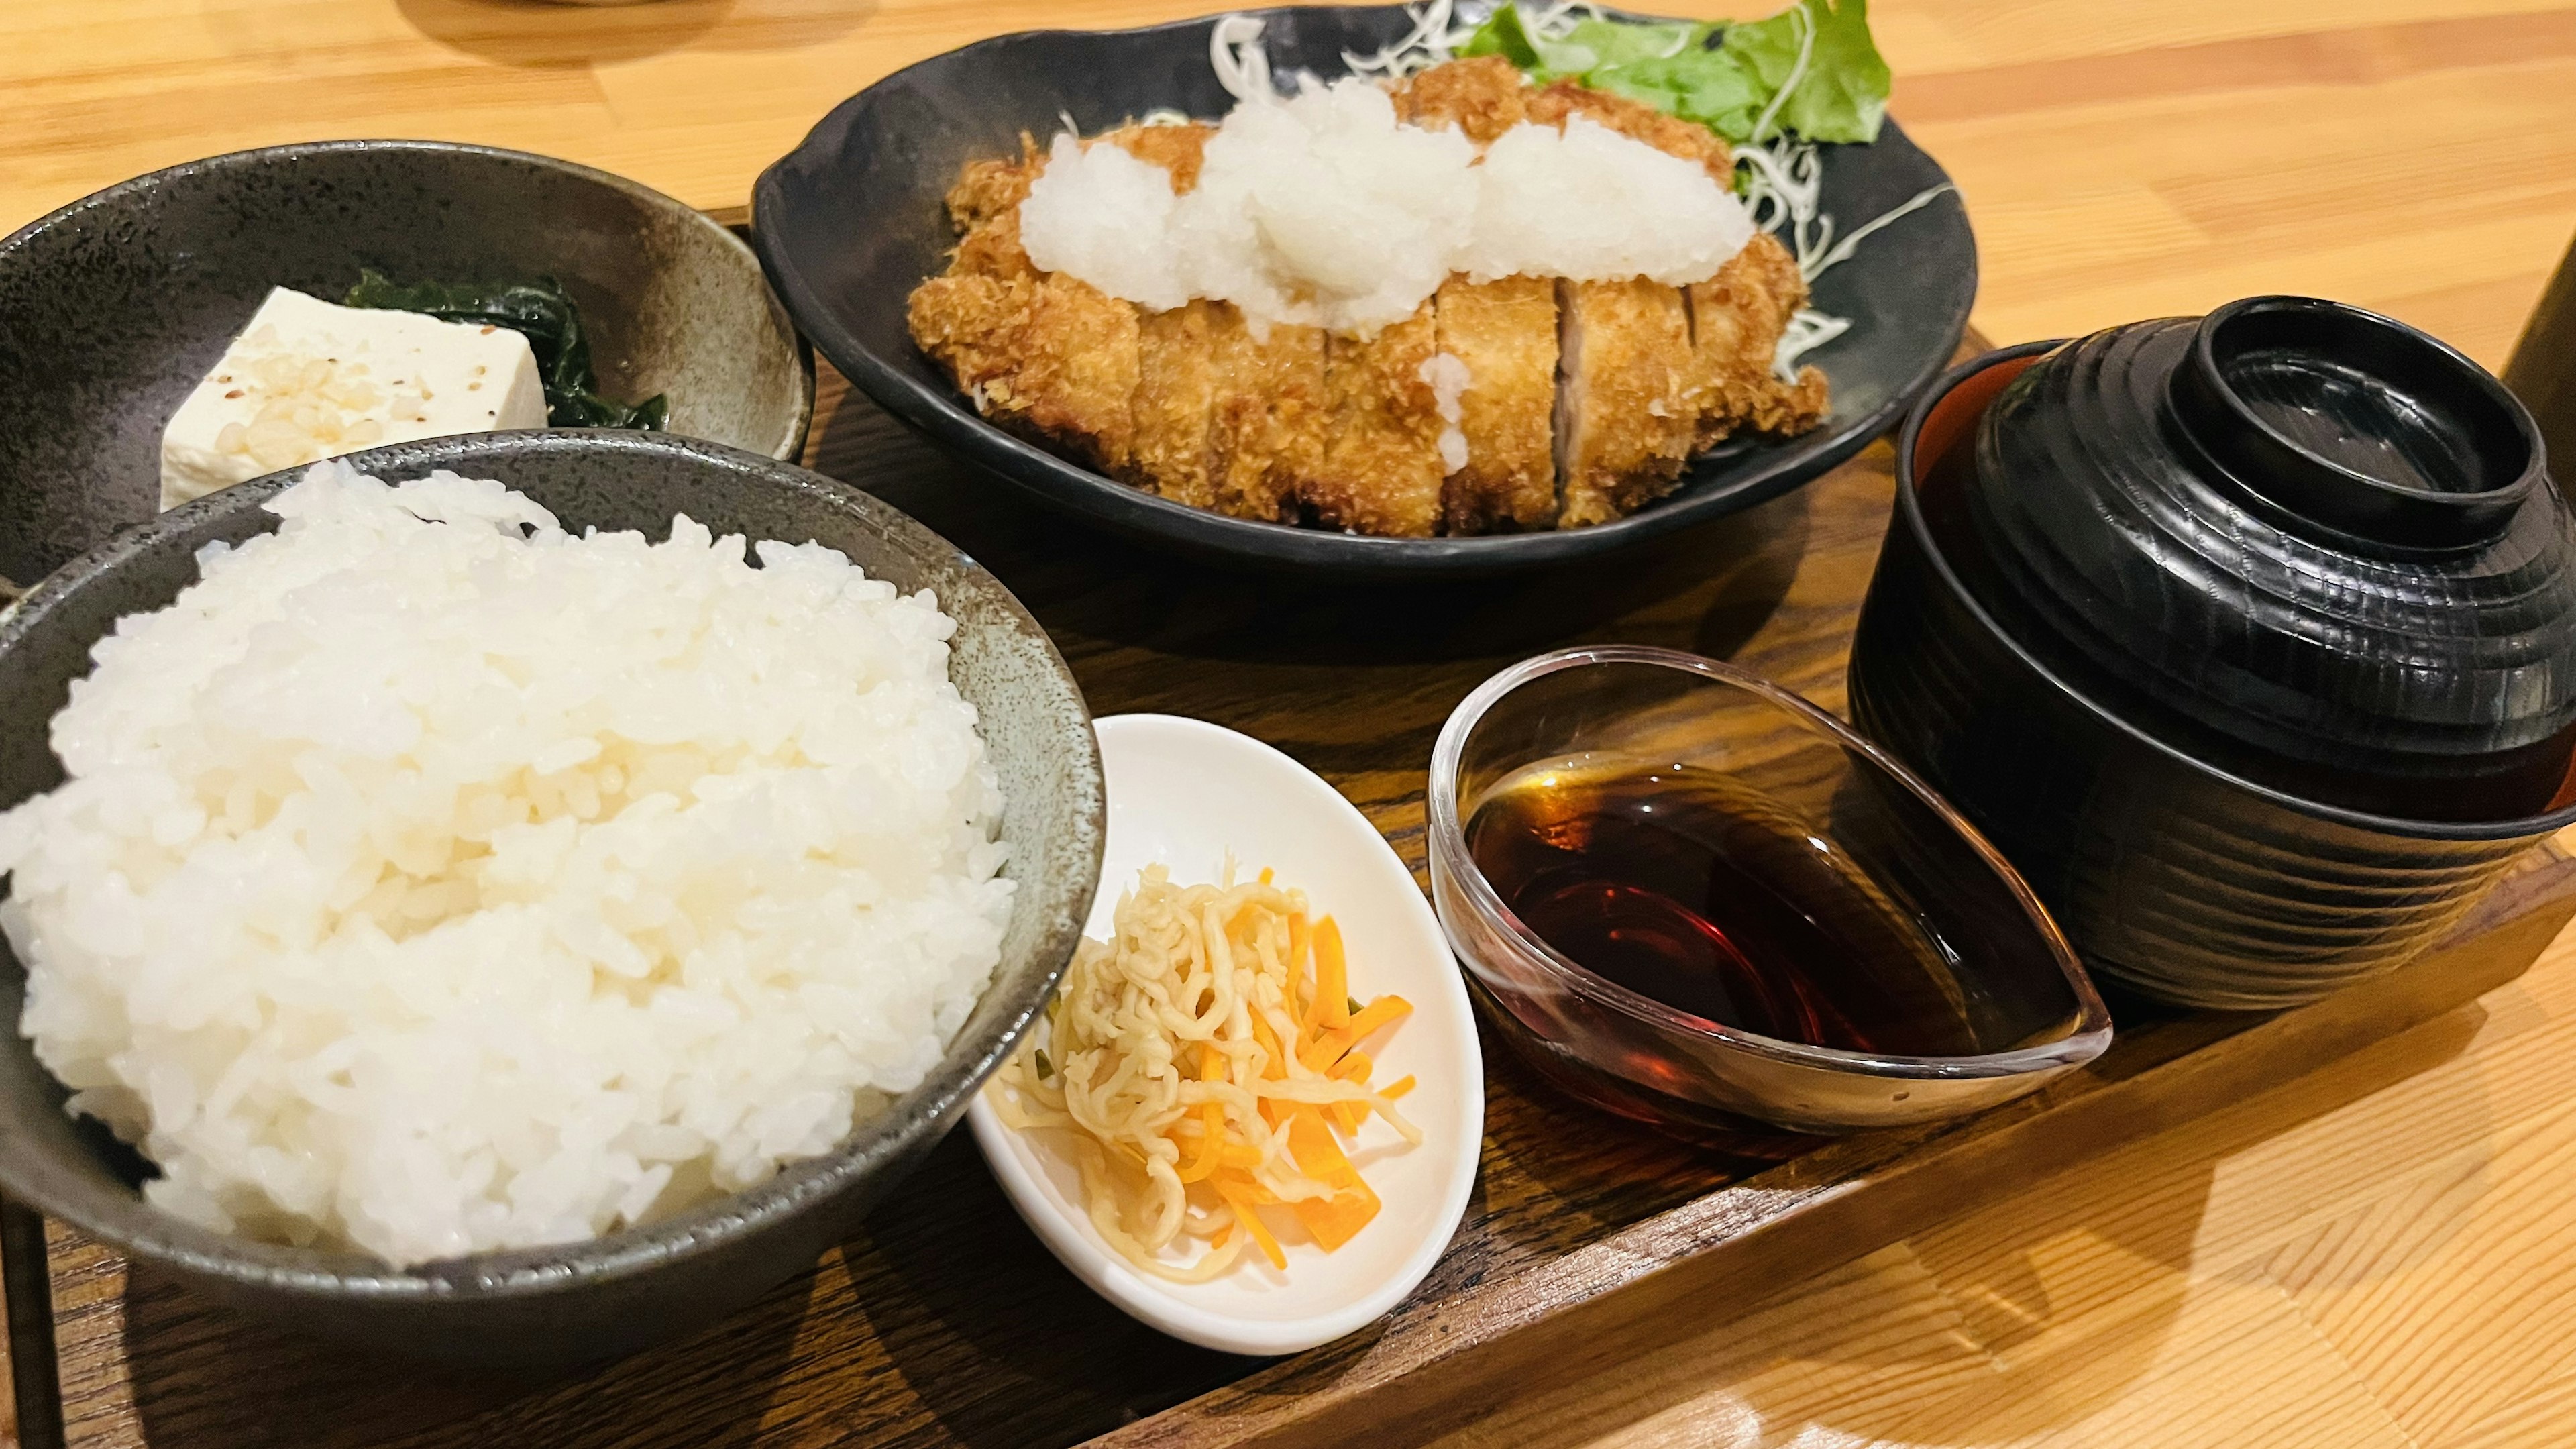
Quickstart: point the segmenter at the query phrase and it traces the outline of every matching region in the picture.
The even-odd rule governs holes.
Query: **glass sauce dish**
[[[1759,1151],[1765,1133],[1835,1133],[1950,1117],[2018,1097],[2100,1054],[2111,1036],[2109,1016],[2066,942],[2019,876],[1956,813],[1895,761],[1799,696],[1717,661],[1650,647],[1589,647],[1543,654],[1492,677],[1454,711],[1436,743],[1428,798],[1433,901],[1453,948],[1504,1037],[1552,1083],[1591,1104],[1692,1139]]]

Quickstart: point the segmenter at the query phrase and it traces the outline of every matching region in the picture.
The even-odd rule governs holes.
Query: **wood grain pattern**
[[[2127,1449],[2202,1449],[2222,1445],[2530,1449],[2576,1442],[2576,1261],[2566,1248],[2566,1206],[2576,1187],[2576,936],[2565,937],[2522,979],[2302,1077],[1908,1238],[1789,1293],[1661,1334],[1630,1331],[1616,1392],[1567,1376],[1527,1384],[1519,1398],[1440,1437],[1442,1445],[1636,1446],[2119,1445]]]

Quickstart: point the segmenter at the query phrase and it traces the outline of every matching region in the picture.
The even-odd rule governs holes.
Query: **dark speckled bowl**
[[[10,422],[0,430],[0,576],[23,587],[157,506],[158,440],[165,422],[274,285],[337,300],[369,265],[399,279],[494,280],[546,274],[561,278],[581,307],[605,394],[627,401],[667,392],[673,432],[788,460],[799,455],[812,412],[812,361],[746,245],[718,223],[674,199],[610,174],[541,156],[443,142],[367,140],[277,146],[186,163],[101,190],[0,240],[0,389]]]
[[[1043,631],[999,582],[949,544],[869,495],[800,468],[701,442],[627,433],[557,431],[486,434],[397,445],[355,455],[354,466],[396,480],[443,468],[501,480],[556,512],[568,527],[636,528],[660,538],[681,509],[720,532],[827,544],[907,591],[928,587],[957,622],[950,673],[975,707],[1007,801],[1001,832],[1017,888],[995,979],[932,1076],[829,1155],[796,1165],[761,1187],[668,1220],[577,1246],[471,1257],[398,1271],[361,1256],[247,1242],[207,1231],[148,1208],[136,1190],[136,1159],[63,1111],[65,1095],[17,1033],[24,969],[0,944],[0,1097],[0,1185],[16,1197],[212,1294],[330,1338],[461,1360],[523,1363],[601,1358],[676,1334],[752,1300],[833,1245],[936,1144],[1032,1019],[1073,950],[1097,882],[1105,821],[1102,771],[1081,693]],[[211,540],[241,541],[275,525],[260,506],[290,481],[284,474],[240,485],[166,513],[63,567],[0,621],[0,809],[60,782],[45,727],[117,617],[163,606],[196,577],[193,553]]]

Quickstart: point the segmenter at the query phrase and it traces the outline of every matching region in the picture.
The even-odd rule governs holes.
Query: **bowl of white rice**
[[[517,1362],[601,1358],[688,1329],[756,1297],[828,1249],[937,1142],[1040,1008],[1078,937],[1099,872],[1102,775],[1080,692],[1042,630],[999,583],[934,534],[866,494],[788,464],[663,435],[557,432],[481,435],[390,447],[229,489],[131,530],[53,575],[0,621],[0,1012],[20,1028],[0,1041],[0,1182],[13,1196],[225,1299],[331,1337],[449,1358]]]

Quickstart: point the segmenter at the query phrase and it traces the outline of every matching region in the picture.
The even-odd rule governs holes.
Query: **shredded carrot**
[[[1342,1189],[1329,1198],[1299,1200],[1291,1209],[1327,1252],[1339,1248],[1376,1216],[1381,1204],[1345,1156],[1317,1112],[1310,1107],[1292,1117],[1289,1129],[1291,1150],[1306,1174]]]
[[[1287,1267],[1284,1251],[1259,1216],[1256,1205],[1248,1192],[1229,1183],[1220,1183],[1217,1190],[1232,1210],[1235,1222],[1241,1225],[1275,1267],[1283,1270]]]
[[[1287,1076],[1287,1058],[1280,1042],[1263,1015],[1255,1013],[1250,1017],[1254,1039],[1266,1053],[1262,1076],[1265,1080],[1281,1080]]]
[[[1092,1223],[1128,1260],[1161,1277],[1204,1282],[1236,1265],[1246,1240],[1283,1271],[1289,1258],[1261,1210],[1284,1206],[1324,1251],[1336,1250],[1373,1221],[1383,1205],[1343,1148],[1379,1113],[1409,1142],[1422,1134],[1387,1104],[1413,1079],[1384,1094],[1368,1088],[1376,1063],[1362,1043],[1412,1011],[1400,995],[1360,1003],[1351,993],[1345,943],[1334,917],[1309,917],[1303,894],[1271,883],[1177,887],[1155,866],[1119,906],[1113,942],[1085,941],[1048,1016],[1045,1046],[1055,1064],[1043,1075],[1035,1069],[1035,1034],[991,1088],[1013,1126],[1074,1129]],[[1205,1242],[1206,1251],[1185,1267],[1162,1256],[1186,1237]]]
[[[1410,1003],[1400,996],[1389,994],[1374,999],[1338,1029],[1325,1031],[1300,1049],[1300,1060],[1313,1069],[1323,1071],[1366,1037],[1410,1013]]]
[[[1316,960],[1317,988],[1310,1019],[1326,1028],[1341,1028],[1349,1021],[1349,1001],[1345,953],[1337,922],[1327,915],[1314,926],[1312,942]]]

